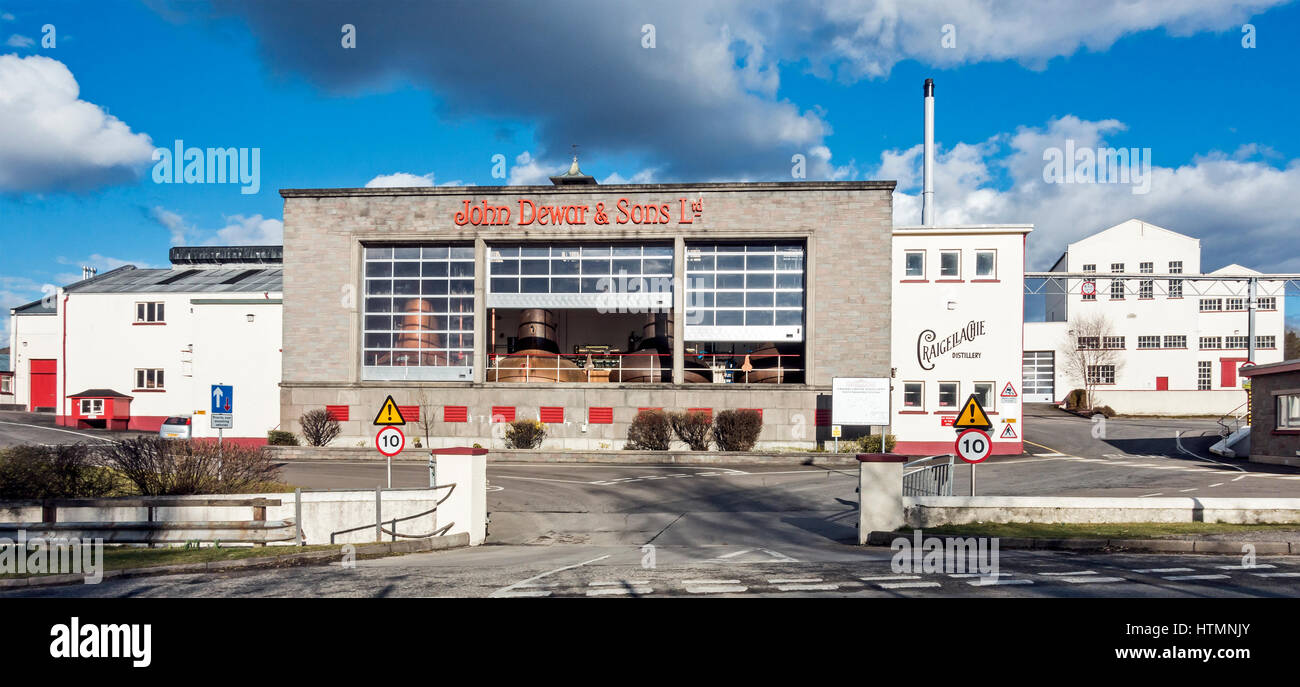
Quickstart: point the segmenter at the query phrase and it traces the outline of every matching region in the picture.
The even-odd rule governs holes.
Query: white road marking
[[[1056,578],[1072,584],[1110,583],[1127,581],[1125,578],[1117,577],[1062,577]]]
[[[529,597],[533,598],[550,596],[553,592],[542,590],[535,590],[531,591],[525,590],[513,590],[515,591],[501,592],[494,593],[493,596],[504,598],[516,598]]]
[[[685,585],[696,586],[725,585],[736,585],[741,582],[738,580],[727,580],[705,579],[693,579],[691,580],[682,580],[681,584]]]
[[[709,585],[705,586],[688,586],[684,588],[688,593],[697,594],[726,593],[738,593],[747,591],[747,586],[729,585]]]
[[[1185,489],[1179,490],[1179,493],[1185,493],[1198,490],[1196,489],[1198,488],[1187,488],[1189,489]]]
[[[814,577],[812,578],[769,578],[767,581],[771,584],[799,584],[818,583],[823,582],[823,578]]]
[[[838,588],[838,584],[832,583],[824,584],[790,584],[778,585],[777,588],[780,591],[833,591]]]
[[[1051,453],[1045,453],[1031,454],[1038,457],[1058,457],[1065,456],[1065,454],[1057,452],[1053,452]]]
[[[860,577],[859,579],[866,582],[874,582],[900,580],[918,580],[922,578],[918,575],[892,575],[890,576]]]
[[[1273,572],[1271,573],[1252,573],[1253,575],[1266,578],[1283,577],[1289,578],[1296,577],[1300,577],[1300,572]]]
[[[1034,580],[1022,579],[1005,579],[998,577],[996,578],[984,578],[968,581],[967,584],[974,586],[1019,585],[1028,584],[1034,584]]]
[[[1130,570],[1132,572],[1142,574],[1161,573],[1184,572],[1192,572],[1193,568],[1179,567],[1173,567],[1171,568],[1161,568],[1139,569]]]
[[[1220,574],[1202,574],[1200,575],[1186,575],[1164,576],[1163,579],[1174,581],[1196,580],[1229,579],[1231,576]]]
[[[937,582],[906,582],[886,583],[882,582],[877,585],[884,589],[891,589],[928,588],[938,587],[942,586]]]
[[[610,557],[611,553],[590,560],[558,568],[539,574],[498,590],[491,595],[493,597],[504,596],[522,586],[526,586],[531,583],[558,572],[584,566]]]
[[[716,559],[727,559],[745,554],[750,552],[754,549],[747,549],[738,551],[716,557]]]
[[[589,589],[585,595],[591,597],[596,596],[628,595],[636,594],[641,595],[645,595],[653,593],[653,587],[643,587],[623,588],[625,587]]]
[[[1139,497],[1140,498],[1159,496],[1163,494],[1160,492],[1156,492],[1156,493],[1146,494]]]
[[[998,572],[989,574],[979,573],[956,573],[947,575],[951,578],[965,578],[988,577],[999,577],[1012,575],[1013,573]]]
[[[798,560],[769,549],[760,549],[764,552],[777,559],[777,562],[786,563],[796,563]]]
[[[1090,575],[1095,575],[1097,572],[1090,570],[1084,570],[1082,571],[1071,571],[1063,572],[1059,571],[1051,572],[1042,572],[1037,574],[1047,576],[1067,576]]]
[[[1256,564],[1254,565],[1225,565],[1215,566],[1219,569],[1226,570],[1238,570],[1261,569],[1270,569],[1276,567],[1271,564]]]
[[[594,581],[589,583],[589,586],[596,587],[621,586],[626,585],[634,587],[640,587],[652,584],[645,580],[611,580],[609,581]]]
[[[1210,488],[1214,487],[1221,486],[1225,483],[1217,483],[1209,485]]]

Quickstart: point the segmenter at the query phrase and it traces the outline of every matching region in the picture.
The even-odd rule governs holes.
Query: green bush
[[[505,432],[505,441],[507,448],[522,449],[534,449],[540,447],[546,435],[545,425],[538,420],[528,419],[519,419],[510,423]]]
[[[0,499],[91,498],[118,495],[124,486],[120,477],[100,464],[100,459],[94,448],[84,444],[50,446],[22,445],[0,450]]]
[[[860,437],[857,441],[857,453],[882,453],[881,448],[881,435],[877,434],[873,434]],[[885,453],[892,453],[896,445],[896,435],[889,434],[884,436]]]
[[[757,441],[762,429],[761,413],[752,409],[741,409],[720,411],[714,421],[713,437],[720,451],[750,451]]]
[[[669,420],[676,437],[686,443],[692,451],[708,451],[712,435],[713,418],[710,413],[698,411],[686,411],[669,413]]]
[[[629,427],[625,450],[644,450],[661,451],[669,449],[673,436],[673,430],[668,415],[661,410],[643,410],[638,413]]]
[[[298,446],[299,442],[297,436],[292,432],[280,430],[269,430],[267,436],[267,441],[268,445],[277,446]]]

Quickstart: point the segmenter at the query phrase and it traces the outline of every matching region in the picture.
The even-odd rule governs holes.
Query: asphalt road
[[[105,430],[74,430],[55,426],[53,413],[31,413],[15,411],[0,411],[0,448],[24,444],[62,444],[82,442],[94,443],[117,440],[122,438],[139,434],[135,432],[109,432]]]

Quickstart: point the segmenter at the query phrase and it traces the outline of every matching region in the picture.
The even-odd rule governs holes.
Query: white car
[[[191,431],[192,423],[192,418],[189,416],[173,416],[165,419],[160,428],[159,433],[160,437],[166,439],[190,439],[192,435]]]

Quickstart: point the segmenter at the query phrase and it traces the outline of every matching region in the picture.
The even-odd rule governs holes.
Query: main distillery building
[[[830,391],[834,377],[890,377],[893,181],[600,185],[579,170],[576,158],[568,172],[551,178],[551,186],[284,189],[284,240],[282,428],[298,431],[297,419],[304,411],[324,407],[343,424],[342,443],[354,444],[372,435],[372,419],[391,393],[411,423],[420,413],[434,421],[433,444],[500,446],[502,422],[531,417],[548,423],[548,448],[621,449],[630,423],[640,409],[716,411],[744,408],[761,410],[764,424],[759,446],[811,447],[830,436]],[[845,427],[846,437],[869,430]]]

